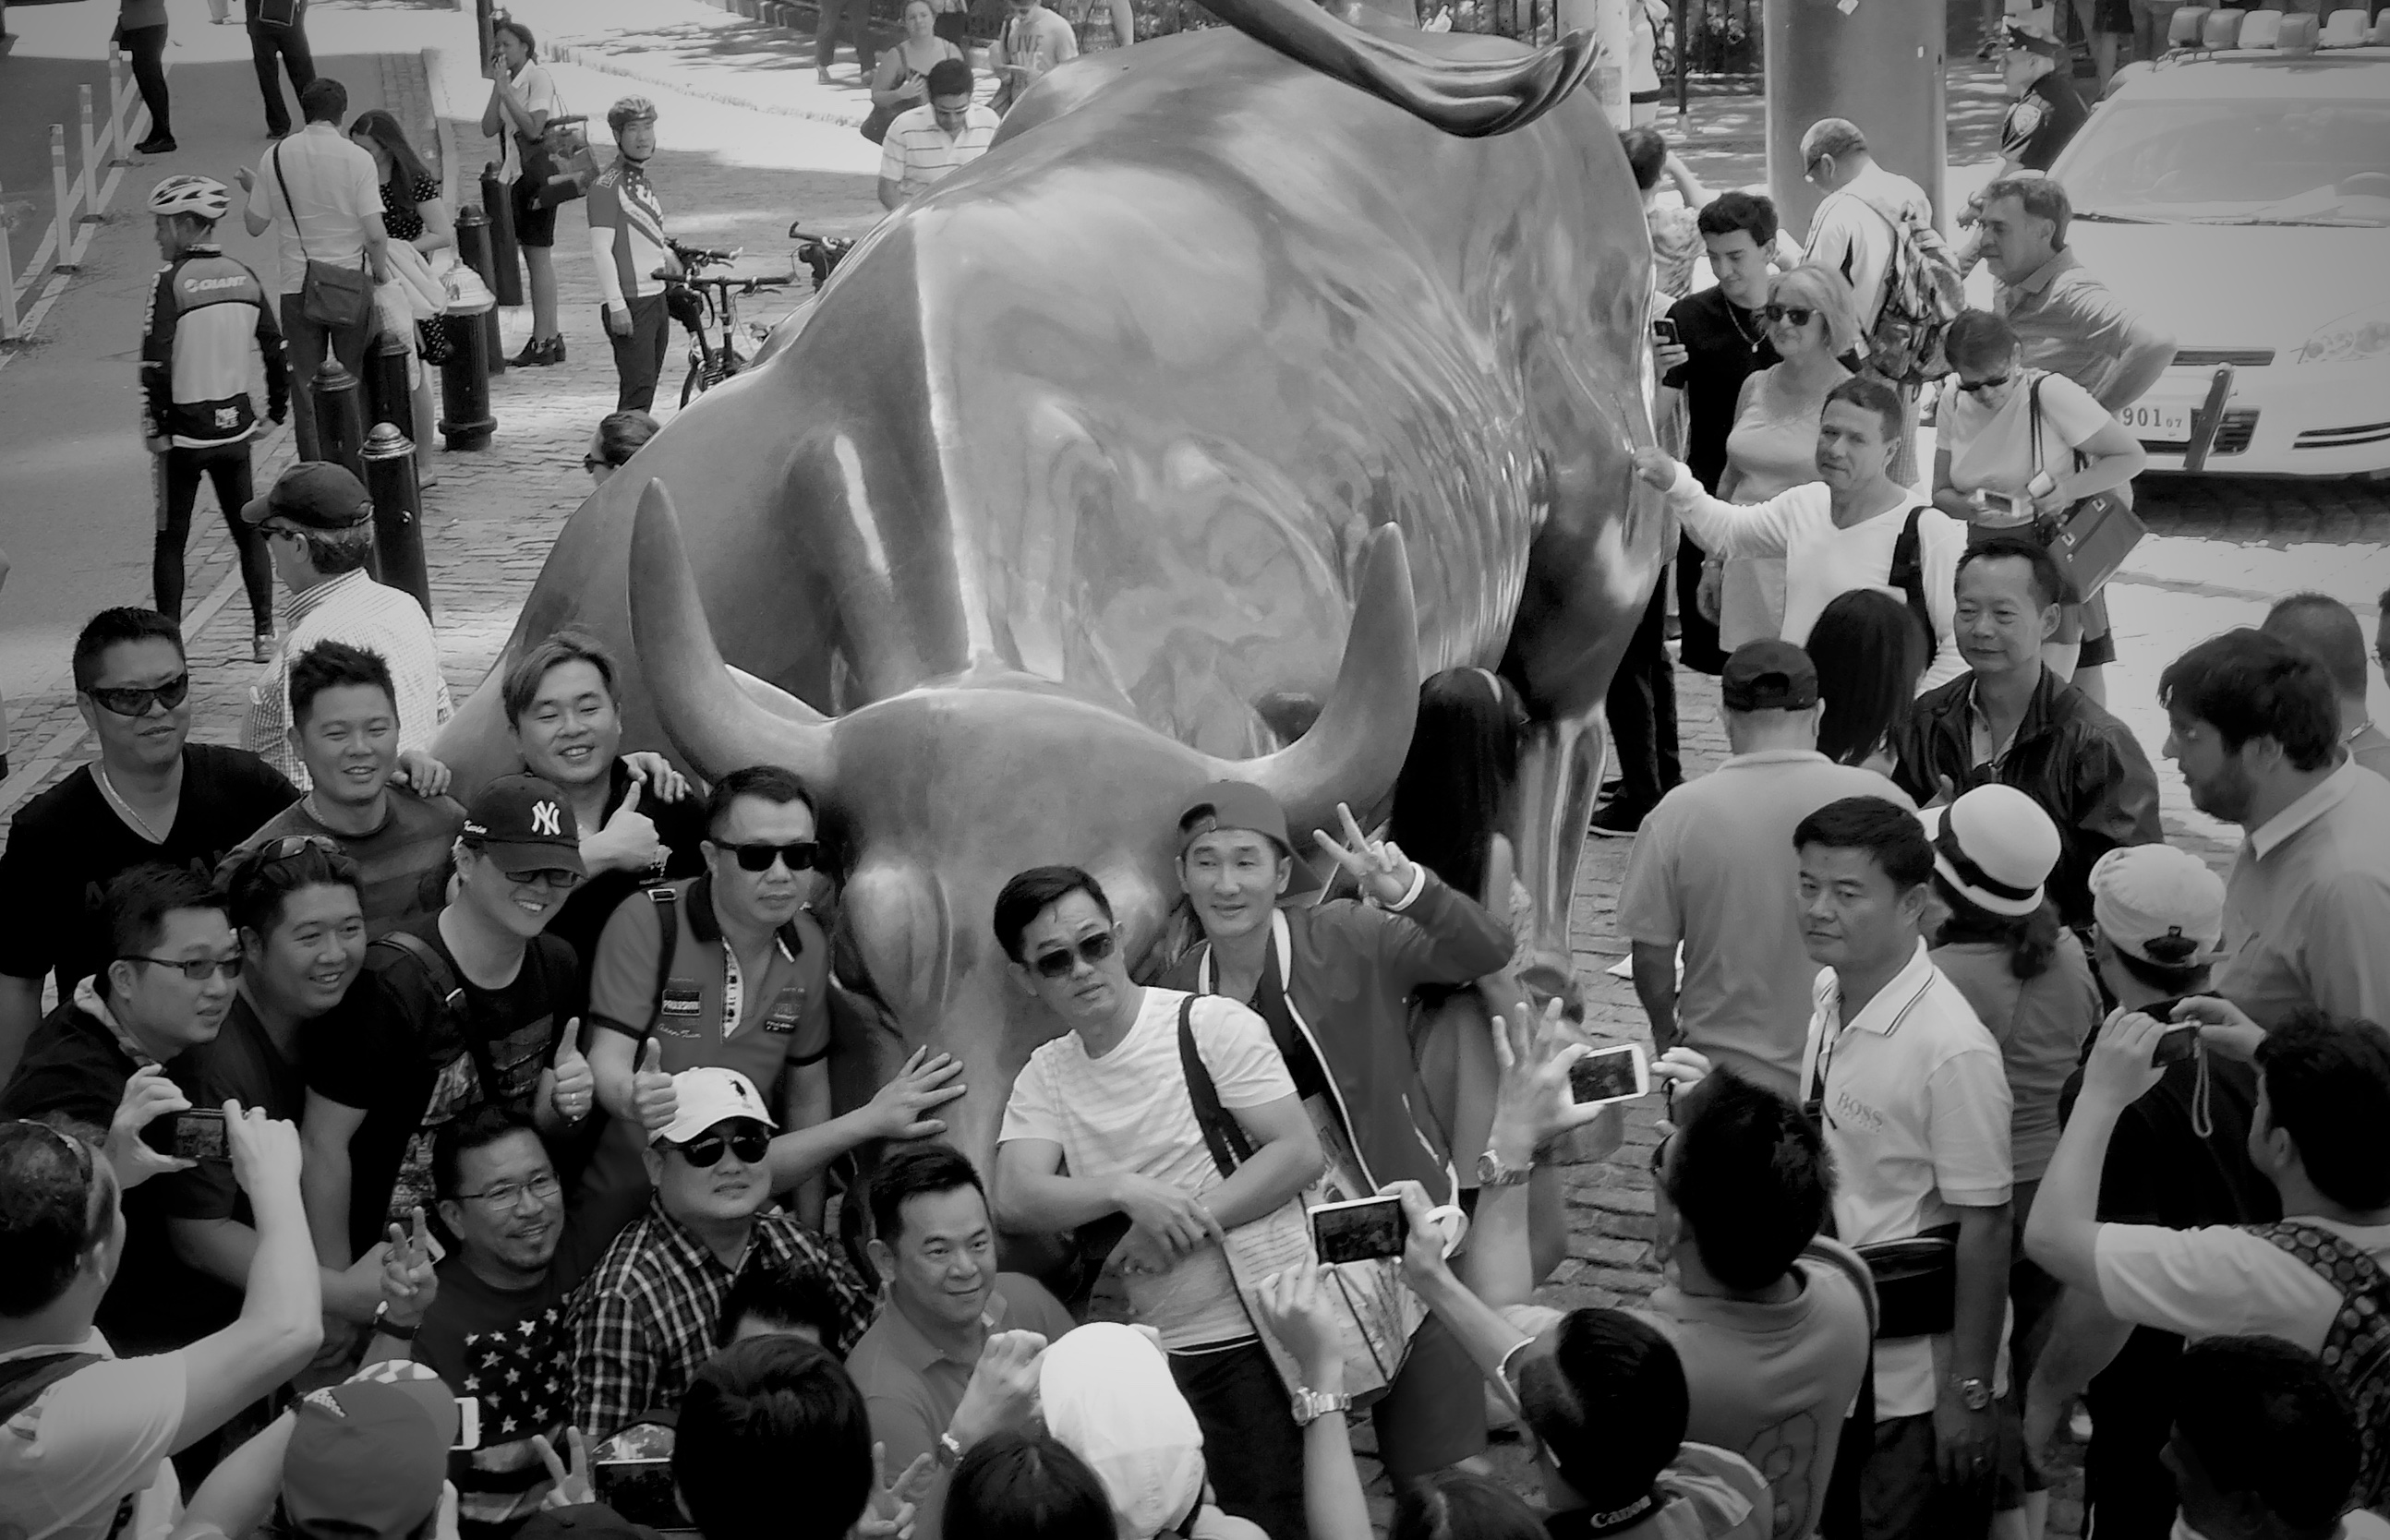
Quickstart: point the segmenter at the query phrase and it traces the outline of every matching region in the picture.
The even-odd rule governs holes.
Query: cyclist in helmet
[[[592,252],[603,297],[601,314],[619,369],[618,411],[650,410],[668,346],[669,322],[665,283],[653,276],[660,268],[677,276],[683,269],[668,245],[661,203],[645,170],[656,148],[656,109],[646,97],[626,96],[614,103],[606,115],[618,147],[618,157],[592,186],[586,199]]]
[[[210,479],[236,545],[252,617],[254,655],[263,661],[273,640],[272,568],[263,537],[238,516],[252,492],[250,441],[259,432],[258,414],[248,390],[252,348],[262,354],[268,396],[266,417],[277,425],[288,416],[289,384],[284,340],[261,281],[249,266],[224,253],[213,238],[215,225],[229,212],[229,189],[211,177],[175,174],[159,183],[148,199],[163,263],[149,295],[142,345],[143,434],[149,451],[162,457],[161,500],[152,558],[156,609],[179,620],[185,590],[184,550],[200,478]]]

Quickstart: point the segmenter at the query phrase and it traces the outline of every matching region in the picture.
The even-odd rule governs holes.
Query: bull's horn
[[[1414,729],[1420,680],[1413,593],[1404,539],[1397,525],[1381,525],[1364,540],[1354,589],[1355,611],[1339,674],[1319,717],[1302,738],[1275,753],[1246,762],[1215,762],[1215,777],[1245,780],[1262,786],[1278,798],[1298,840],[1315,828],[1335,829],[1334,808],[1341,800],[1362,811],[1392,787],[1408,749]]]
[[[770,763],[791,770],[820,797],[829,794],[833,772],[832,730],[815,714],[810,722],[759,703],[735,678],[714,644],[669,494],[661,481],[652,480],[643,488],[636,513],[629,557],[629,614],[632,640],[666,735],[699,772],[711,780],[744,766]]]

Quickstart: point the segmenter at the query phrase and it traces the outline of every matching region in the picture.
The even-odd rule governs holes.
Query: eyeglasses
[[[97,704],[112,713],[128,717],[139,717],[148,713],[153,704],[169,711],[180,706],[188,696],[189,675],[186,672],[158,686],[143,687],[92,687],[84,692]]]
[[[1060,980],[1073,971],[1074,960],[1083,959],[1091,967],[1099,965],[1111,956],[1115,949],[1116,939],[1110,930],[1091,934],[1082,939],[1074,947],[1064,947],[1042,953],[1034,958],[1031,965],[1037,974],[1048,980]]]
[[[685,1143],[671,1146],[694,1169],[707,1169],[718,1164],[726,1149],[742,1163],[752,1165],[763,1161],[769,1150],[770,1134],[751,1124],[730,1135],[714,1128]]]
[[[585,874],[563,868],[538,868],[529,870],[502,872],[508,881],[520,886],[545,885],[553,888],[569,890],[577,886],[585,879]]]
[[[734,855],[740,869],[753,874],[769,870],[776,859],[782,861],[791,873],[815,869],[819,858],[820,844],[814,841],[801,841],[783,843],[758,842],[738,844],[727,847]]]
[[[10,1119],[11,1125],[35,1129],[68,1149],[74,1162],[80,1188],[84,1196],[86,1216],[84,1232],[78,1238],[76,1248],[78,1251],[90,1242],[96,1231],[107,1222],[104,1215],[90,1215],[90,1191],[96,1174],[91,1151],[84,1142],[47,1123],[33,1119]]]
[[[1805,327],[1817,313],[1814,308],[1803,306],[1786,306],[1771,302],[1762,308],[1761,314],[1767,323],[1785,321],[1796,327]]]
[[[173,958],[126,954],[119,959],[179,969],[189,982],[203,983],[219,972],[227,980],[238,980],[242,970],[243,956],[237,953],[225,958]]]
[[[610,463],[596,454],[585,454],[583,464],[584,471],[595,475],[599,469],[610,468]]]
[[[554,1199],[560,1193],[560,1181],[551,1171],[540,1174],[524,1183],[503,1183],[490,1187],[480,1192],[458,1192],[456,1198],[482,1202],[496,1213],[516,1208],[526,1194],[542,1205]]]
[[[2004,374],[1974,382],[1960,381],[1958,387],[1961,391],[1972,394],[2010,385],[2013,375]]]

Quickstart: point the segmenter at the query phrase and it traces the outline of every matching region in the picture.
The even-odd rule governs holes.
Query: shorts
[[[542,205],[535,201],[528,178],[519,177],[508,186],[517,245],[524,247],[552,248],[557,211],[554,205]]]
[[[2094,0],[2090,30],[2095,32],[2131,35],[2136,32],[2129,0]]]

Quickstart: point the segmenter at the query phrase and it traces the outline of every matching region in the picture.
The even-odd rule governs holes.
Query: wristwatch
[[[950,1430],[940,1432],[935,1452],[937,1462],[951,1469],[959,1464],[965,1454],[964,1448]]]
[[[1334,1413],[1343,1413],[1352,1406],[1352,1397],[1345,1392],[1325,1393],[1297,1385],[1291,1395],[1292,1418],[1298,1426],[1306,1426],[1322,1417]]]
[[[1532,1174],[1533,1165],[1507,1165],[1493,1149],[1489,1148],[1478,1156],[1475,1165],[1475,1174],[1479,1187],[1502,1187],[1525,1184]]]
[[[390,1304],[386,1300],[378,1304],[372,1318],[372,1328],[375,1333],[403,1341],[413,1341],[420,1331],[419,1324],[413,1326],[402,1326],[390,1319]]]
[[[1993,1396],[1990,1385],[1983,1380],[1972,1378],[1960,1378],[1954,1375],[1950,1380],[1950,1388],[1958,1393],[1965,1408],[1971,1412],[1981,1412],[1990,1405]]]

